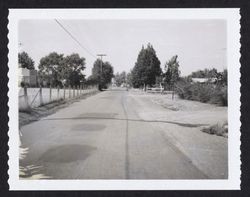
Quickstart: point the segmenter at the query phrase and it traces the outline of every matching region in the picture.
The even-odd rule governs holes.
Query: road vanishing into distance
[[[23,178],[36,175],[53,179],[207,179],[211,178],[194,164],[191,159],[187,156],[179,149],[164,135],[164,131],[154,125],[161,124],[166,124],[151,120],[146,120],[141,118],[139,114],[146,106],[134,99],[130,92],[125,89],[117,89],[104,91],[88,98],[77,101],[65,108],[59,110],[55,113],[40,120],[26,125],[21,128],[22,135],[21,139],[23,148],[27,150],[24,158],[20,160],[20,167],[27,173]],[[146,104],[157,110],[164,110],[161,106],[153,104]]]

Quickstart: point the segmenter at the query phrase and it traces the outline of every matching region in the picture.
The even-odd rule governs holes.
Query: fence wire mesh
[[[97,90],[97,86],[86,86],[88,87],[84,87],[84,89],[79,87],[75,88],[40,88],[20,87],[19,90],[19,110],[25,110],[29,108],[33,108],[38,107],[45,104],[63,99],[71,99],[81,95],[89,93],[94,91]]]

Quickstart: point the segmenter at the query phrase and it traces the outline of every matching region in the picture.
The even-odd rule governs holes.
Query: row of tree
[[[170,59],[167,63],[166,61],[163,72],[160,66],[160,62],[152,45],[149,43],[145,49],[144,45],[138,55],[137,60],[133,69],[128,73],[126,77],[126,81],[129,85],[137,88],[162,84],[165,89],[170,89],[174,88],[176,84],[180,79],[180,72],[179,67],[180,67],[177,54]],[[219,84],[227,85],[227,72],[226,68],[223,72],[218,72],[216,68],[209,69],[199,70],[195,72],[191,72],[193,73],[187,77],[190,81],[192,77],[193,78],[213,78]],[[124,80],[124,76],[127,73],[119,73],[115,76],[118,86]]]
[[[100,89],[106,86],[110,83],[113,76],[113,68],[109,62],[104,62],[100,59],[97,59],[94,63],[92,70],[92,75],[86,80],[83,72],[85,69],[85,58],[80,56],[76,53],[66,56],[53,52],[46,56],[41,58],[38,67],[38,74],[40,83],[47,82],[47,85],[58,86],[78,86],[82,83],[91,84],[99,84]],[[34,62],[29,56],[26,52],[18,53],[18,58],[20,67],[25,68],[31,70],[35,69]]]
[[[163,72],[160,66],[160,64],[161,64],[152,45],[149,43],[145,49],[144,45],[138,55],[137,60],[134,67],[127,77],[128,81],[132,86],[137,88],[141,87],[152,86],[158,83],[165,84],[165,86],[168,85],[174,85],[179,78],[180,76],[179,66],[179,62],[177,60],[178,56],[177,55],[173,56],[170,60],[166,62]]]

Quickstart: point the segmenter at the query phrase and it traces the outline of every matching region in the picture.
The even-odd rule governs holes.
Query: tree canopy
[[[162,71],[160,66],[160,62],[152,45],[148,43],[147,48],[142,47],[142,48],[138,55],[137,60],[134,67],[132,71],[132,82],[134,87],[139,87],[144,85],[148,85],[152,86],[154,83],[155,85],[156,77],[161,75]]]
[[[81,81],[83,81],[85,80],[85,76],[82,72],[85,68],[85,58],[81,58],[79,55],[79,54],[74,53],[70,55],[65,57],[63,61],[64,67],[64,75],[66,79],[66,84],[68,84],[72,86],[79,86]]]
[[[68,56],[64,57],[64,55],[63,54],[59,54],[55,52],[53,52],[48,55],[42,58],[41,58],[39,66],[39,74],[43,81],[44,80],[45,80],[51,84],[52,86],[65,85],[77,86],[81,84],[79,83],[84,80],[83,70],[85,69],[85,58],[81,58],[78,54],[74,53]]]
[[[34,66],[34,62],[32,58],[27,54],[29,53],[23,52],[22,52],[18,54],[18,61],[21,68],[25,68],[31,70],[35,69]]]
[[[213,68],[211,69],[207,69],[207,68],[203,70],[199,70],[191,73],[191,77],[194,78],[216,78],[218,74],[218,73],[217,69]]]
[[[113,69],[112,65],[108,62],[104,62],[100,59],[98,58],[94,63],[92,70],[92,74],[90,78],[91,81],[95,81],[97,83],[102,87],[100,88],[106,87],[111,81],[114,75],[113,73]]]
[[[179,79],[180,75],[179,66],[179,62],[177,60],[178,56],[176,55],[174,56],[167,62],[166,61],[165,67],[165,71],[166,71],[164,75],[165,75],[165,82],[169,85],[174,85]]]

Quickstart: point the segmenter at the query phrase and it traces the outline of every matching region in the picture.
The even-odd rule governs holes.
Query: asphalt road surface
[[[21,128],[22,136],[22,147],[27,149],[24,159],[20,159],[20,166],[26,173],[25,177],[45,177],[55,179],[208,179],[209,177],[195,166],[190,159],[175,146],[163,135],[161,130],[157,128],[149,121],[142,120],[138,114],[140,107],[125,89],[116,89],[102,92],[96,95],[74,103],[66,108],[60,110],[54,114],[32,123]]]

